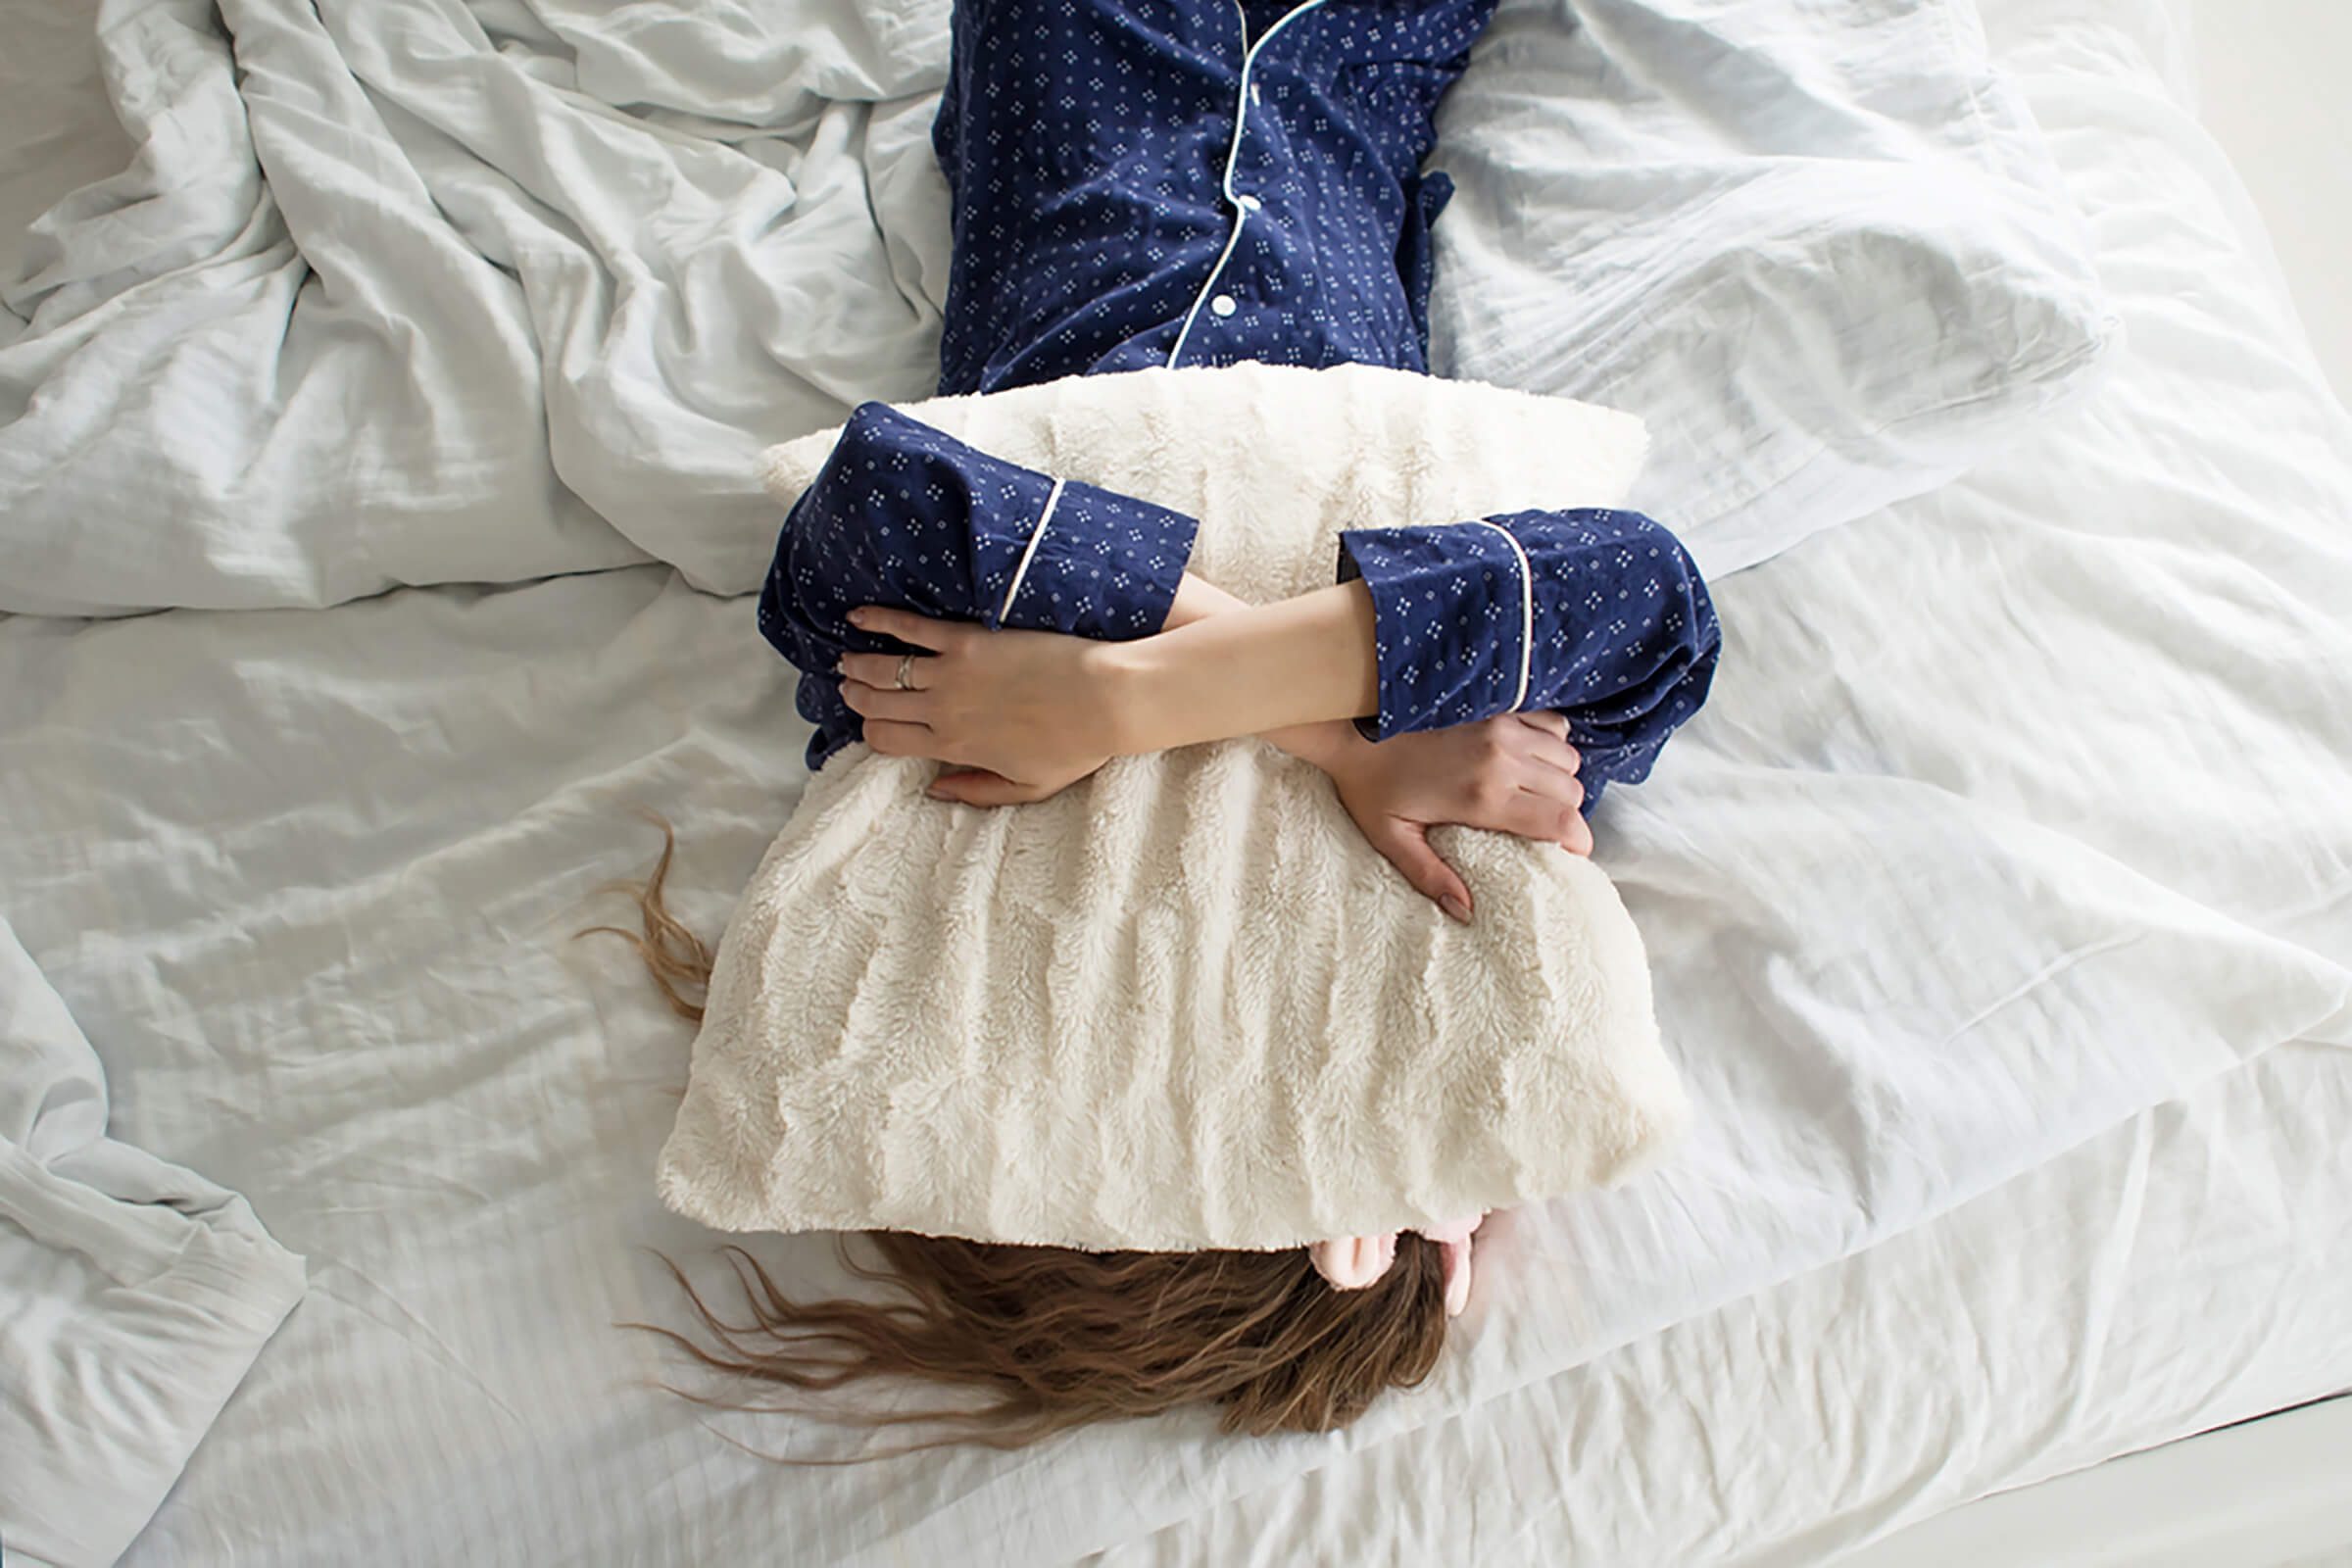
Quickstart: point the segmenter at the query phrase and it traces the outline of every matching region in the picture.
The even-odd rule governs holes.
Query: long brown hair
[[[875,1230],[861,1235],[879,1262],[843,1258],[855,1276],[892,1289],[899,1300],[795,1299],[741,1247],[725,1248],[747,1303],[747,1321],[731,1321],[714,1310],[665,1256],[712,1348],[672,1330],[645,1324],[719,1374],[808,1394],[827,1394],[866,1378],[922,1379],[978,1398],[952,1405],[878,1413],[826,1413],[868,1425],[938,1424],[944,1437],[1011,1447],[1098,1420],[1153,1414],[1192,1404],[1217,1405],[1228,1432],[1324,1431],[1349,1424],[1386,1389],[1416,1386],[1434,1369],[1446,1338],[1442,1249],[1414,1234],[1400,1236],[1395,1265],[1372,1287],[1337,1292],[1316,1273],[1303,1250],[1098,1252]],[[712,952],[663,906],[662,890],[676,847],[668,822],[649,810],[665,843],[643,887],[623,884],[638,901],[642,931],[593,926],[631,942],[671,1009],[700,1022]]]

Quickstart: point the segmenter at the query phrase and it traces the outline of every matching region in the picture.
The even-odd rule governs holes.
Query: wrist
[[[1274,747],[1330,774],[1336,774],[1344,768],[1357,748],[1367,745],[1348,720],[1329,720],[1265,731],[1259,738]]]
[[[1102,642],[1089,651],[1087,668],[1097,704],[1103,750],[1111,756],[1138,755],[1159,749],[1152,737],[1150,720],[1152,683],[1161,673],[1152,645],[1162,640],[1157,635],[1122,642]]]

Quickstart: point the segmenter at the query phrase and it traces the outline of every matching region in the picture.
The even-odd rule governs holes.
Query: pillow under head
[[[1974,0],[1874,0],[1871,4],[1792,5],[1784,0],[1503,0],[1442,109],[1433,163],[1457,188],[1433,233],[1438,259],[1431,304],[1432,363],[1446,373],[1606,402],[1645,417],[1659,442],[1630,501],[1675,530],[1712,580],[1770,558],[1813,534],[1928,491],[1973,466],[2087,386],[2121,339],[2121,322],[2092,264],[2084,226],[2021,91],[1991,61]]]
[[[1255,741],[1241,740],[1114,761],[1044,804],[990,810],[928,799],[933,764],[849,748],[816,775],[748,889],[719,946],[685,1102],[661,1162],[661,1192],[679,1212],[726,1230],[885,1229],[1092,1249],[1274,1248],[1426,1224],[1610,1181],[1656,1152],[1687,1116],[1682,1089],[1658,1042],[1642,943],[1604,872],[1556,847],[1458,828],[1432,835],[1474,890],[1475,923],[1450,922],[1364,843],[1320,771]],[[1368,367],[1314,370],[1255,365],[1098,376],[906,406],[906,412],[1000,457],[1182,509],[1201,520],[1191,568],[1247,600],[1275,600],[1330,583],[1342,527],[1620,501],[1643,447],[1637,421],[1591,406]],[[832,431],[770,452],[769,484],[788,503],[823,464]]]

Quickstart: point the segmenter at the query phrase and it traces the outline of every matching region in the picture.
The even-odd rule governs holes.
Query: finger
[[[863,724],[863,739],[875,753],[887,756],[909,757],[938,757],[938,739],[926,726],[914,723],[874,719]]]
[[[1542,759],[1529,759],[1521,764],[1516,780],[1518,788],[1558,801],[1571,808],[1581,808],[1587,792],[1582,781],[1574,772],[1552,764]]]
[[[1568,721],[1565,713],[1557,710],[1538,710],[1517,712],[1513,716],[1524,724],[1564,742],[1568,735]]]
[[[1537,841],[1561,842],[1571,833],[1570,821],[1578,816],[1575,808],[1550,795],[1521,789],[1500,804],[1491,814],[1490,819],[1468,825],[1488,827]]]
[[[1532,738],[1523,755],[1573,776],[1581,773],[1583,755],[1572,745],[1542,734]]]
[[[942,772],[925,791],[935,799],[982,807],[993,807],[1031,803],[1044,797],[1034,786],[1019,783],[985,769],[956,769]]]
[[[859,629],[888,635],[917,648],[939,651],[952,647],[965,629],[959,623],[936,620],[907,612],[884,607],[867,606],[850,611],[846,618]]]
[[[1593,852],[1594,842],[1593,835],[1589,821],[1580,810],[1572,814],[1566,830],[1558,841],[1563,849],[1580,856],[1589,856]]]
[[[927,695],[920,691],[879,687],[846,678],[841,683],[841,693],[848,706],[862,717],[920,724],[931,710]]]
[[[1440,905],[1451,918],[1464,923],[1470,921],[1472,908],[1469,890],[1460,877],[1428,843],[1425,825],[1390,816],[1366,832],[1374,848],[1397,869],[1416,890]]]
[[[928,658],[916,658],[906,664],[907,686],[900,688],[898,678],[903,657],[898,655],[850,653],[842,656],[837,662],[837,673],[870,686],[887,690],[924,690],[930,685],[928,674],[935,661]]]
[[[1511,714],[1496,722],[1504,726],[1496,732],[1507,755],[1542,760],[1572,774],[1580,771],[1583,760],[1580,752],[1559,733],[1565,726],[1564,716],[1548,711],[1541,715]],[[1537,717],[1547,717],[1561,720],[1558,725],[1542,724],[1530,721]]]

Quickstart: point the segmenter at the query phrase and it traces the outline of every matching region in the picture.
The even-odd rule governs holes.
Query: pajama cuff
[[[975,510],[974,576],[979,615],[988,627],[1050,631],[1125,641],[1160,631],[1184,575],[1197,532],[1197,519],[1175,510],[1086,483],[1005,465],[1010,471],[1004,503]]]
[[[1476,721],[1524,706],[1530,687],[1534,600],[1531,564],[1517,537],[1496,522],[1483,521],[1348,530],[1339,536],[1338,581],[1364,580],[1373,605],[1378,695],[1377,714],[1355,720],[1359,731],[1371,740]]]

